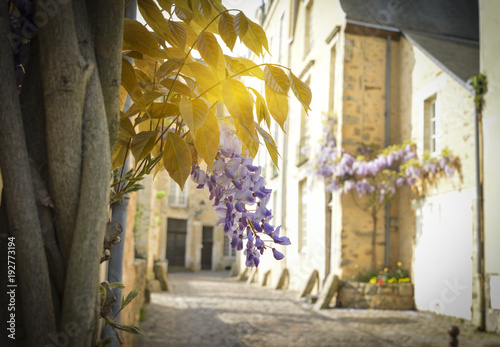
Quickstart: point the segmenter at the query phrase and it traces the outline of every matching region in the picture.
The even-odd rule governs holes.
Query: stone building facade
[[[215,226],[219,218],[211,206],[212,202],[208,198],[208,190],[198,190],[195,183],[188,179],[183,192],[174,181],[169,178],[167,172],[161,171],[155,179],[149,177],[144,180],[145,189],[138,192],[134,233],[136,244],[136,257],[147,259],[148,277],[154,277],[153,266],[155,261],[167,259],[169,270],[191,270],[193,271],[230,269],[235,260],[235,251],[231,249],[227,240],[220,226]]]
[[[432,148],[435,153],[446,147],[460,157],[463,170],[463,182],[456,177],[442,181],[419,199],[414,199],[407,188],[399,192],[387,211],[381,210],[378,215],[376,257],[380,267],[396,267],[399,261],[410,271],[415,290],[415,308],[465,318],[481,325],[481,297],[486,298],[486,310],[490,310],[494,321],[498,294],[488,288],[498,285],[498,275],[499,233],[491,201],[486,200],[486,289],[481,290],[477,267],[477,214],[474,93],[467,80],[479,72],[479,15],[488,17],[486,8],[494,6],[493,1],[482,1],[480,13],[477,0],[463,1],[460,6],[450,1],[425,1],[417,8],[411,1],[374,2],[370,5],[360,0],[319,1],[266,0],[259,13],[269,39],[271,54],[263,61],[284,64],[310,86],[313,94],[310,116],[306,116],[299,103],[291,98],[285,135],[272,129],[282,156],[277,171],[262,153],[257,159],[266,169],[267,185],[274,190],[270,204],[275,216],[275,222],[292,241],[292,245],[280,249],[286,258],[278,263],[267,254],[250,280],[277,287],[287,283],[289,288],[300,290],[317,274],[319,288],[331,272],[347,281],[367,272],[370,266],[372,221],[370,215],[358,208],[351,195],[326,194],[323,183],[314,180],[308,164],[317,153],[326,115],[333,115],[336,120],[335,132],[337,141],[345,150],[353,150],[361,143],[386,146],[386,136],[390,144],[399,144],[406,140],[416,143],[419,151]],[[498,166],[492,155],[497,119],[495,108],[499,96],[491,94],[485,120],[494,126],[486,128],[487,138],[485,164],[485,185],[498,193],[493,173]],[[496,79],[498,45],[491,44],[494,51],[482,50],[482,69]],[[494,42],[493,33],[500,28],[498,22],[491,18],[481,24],[482,39]],[[498,324],[489,323],[489,330],[498,329]],[[434,127],[430,128],[429,117],[433,119]]]

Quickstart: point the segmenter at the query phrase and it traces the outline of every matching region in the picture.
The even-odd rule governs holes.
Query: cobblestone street
[[[296,299],[297,293],[286,291],[276,291],[256,285],[250,285],[228,278],[228,272],[203,272],[199,273],[173,273],[168,275],[174,293],[152,293],[152,302],[146,307],[146,321],[140,324],[144,335],[137,337],[136,347],[177,346],[374,346],[448,346],[447,328],[453,324],[460,327],[459,346],[500,346],[500,335],[479,333],[468,323],[446,317],[412,311],[396,311],[333,309],[317,312]]]

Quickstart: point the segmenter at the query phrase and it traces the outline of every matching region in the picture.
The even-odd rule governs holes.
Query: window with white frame
[[[175,181],[171,179],[170,182],[170,186],[168,199],[169,205],[170,207],[183,208],[187,208],[188,206],[188,184],[185,184],[183,192]]]
[[[229,239],[227,236],[224,236],[224,244],[223,255],[226,256],[231,257],[235,257],[236,255],[236,248],[231,248],[230,240]]]
[[[279,44],[278,51],[279,49],[278,56],[278,61],[280,64],[284,63],[284,55],[285,41],[286,41],[284,24],[285,20],[285,15],[284,12],[280,18],[279,29]]]
[[[279,143],[280,129],[277,123],[273,122],[271,126],[271,131],[273,134],[274,140],[277,148],[279,151]],[[271,172],[271,178],[273,178],[277,177],[279,172],[278,168],[270,158]]]
[[[308,116],[305,111],[303,107],[301,107],[300,133],[300,137],[298,147],[297,166],[304,164],[309,158],[310,145],[309,136],[309,123]],[[310,77],[304,82],[308,85],[310,85]]]
[[[276,190],[274,190],[272,194],[272,203],[273,209],[272,211],[274,216],[278,215],[277,214],[278,206],[278,195]]]
[[[299,252],[304,252],[307,246],[307,186],[307,180],[305,179],[299,182],[299,212],[298,210],[299,222],[298,224],[299,228],[299,234],[298,247]]]
[[[307,3],[306,7],[305,16],[305,38],[304,36],[305,43],[305,47],[304,56],[307,56],[308,53],[311,49],[313,45],[313,32],[312,34],[313,26],[313,1],[311,0]]]
[[[436,95],[424,100],[424,150],[430,152],[431,154],[436,153],[440,150],[439,137],[439,122],[437,108],[437,100]]]

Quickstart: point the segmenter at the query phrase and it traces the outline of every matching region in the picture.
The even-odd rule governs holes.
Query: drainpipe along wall
[[[110,251],[111,257],[108,262],[108,283],[118,282],[122,283],[123,273],[123,265],[125,238],[125,231],[127,227],[127,220],[129,201],[130,197],[127,193],[124,198],[114,203],[111,207],[112,221],[117,221],[121,224],[123,231],[120,235],[121,241],[116,244]],[[116,323],[121,323],[121,312],[119,312],[122,299],[122,289],[118,288],[113,288],[113,293],[117,300],[110,305],[112,311],[109,317],[114,317]],[[115,339],[107,346],[116,347],[120,346],[113,329],[106,323],[101,335],[102,339],[106,339],[112,337]],[[125,18],[136,19],[137,9],[137,4],[136,0],[130,0],[125,9]],[[124,166],[119,171],[127,172],[131,167],[130,159],[127,159]],[[131,101],[128,96],[124,106],[125,111],[131,106]]]
[[[477,207],[476,220],[477,228],[477,273],[479,278],[480,290],[479,288],[480,320],[479,330],[484,331],[486,327],[485,296],[485,287],[484,244],[484,229],[483,190],[483,152],[482,115],[481,109],[475,108],[475,137],[476,143],[475,147],[476,155],[476,183]]]
[[[390,82],[391,58],[391,38],[389,35],[387,38],[386,51],[386,83],[385,87],[386,91],[385,118],[385,147],[390,146],[390,96],[391,86]],[[389,267],[389,261],[390,239],[390,203],[386,201],[385,208],[385,260],[384,258],[385,267]]]

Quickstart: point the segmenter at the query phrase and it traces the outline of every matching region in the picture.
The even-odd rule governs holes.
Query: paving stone
[[[199,273],[173,273],[168,276],[173,292],[152,293],[152,302],[146,306],[146,322],[141,322],[142,335],[136,338],[136,347],[183,346],[195,347],[200,346],[330,346],[340,347],[345,346],[381,347],[390,346],[448,346],[447,328],[451,325],[456,325],[460,328],[459,343],[460,347],[469,346],[500,347],[500,335],[480,333],[467,322],[423,312],[406,311],[339,309],[313,310],[311,305],[307,305],[297,300],[298,292],[275,290],[255,285],[248,285],[234,278],[228,278],[229,272],[203,272]]]

